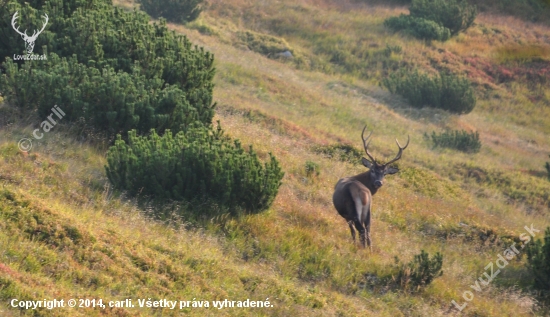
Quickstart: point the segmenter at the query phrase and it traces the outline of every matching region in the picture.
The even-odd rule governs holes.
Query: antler
[[[409,135],[408,138],[407,144],[403,147],[402,148],[396,137],[396,142],[399,148],[399,151],[395,158],[385,164],[386,165],[388,165],[400,159],[402,155],[403,151],[404,150],[408,147],[410,139]]]
[[[374,157],[372,156],[368,150],[368,146],[370,143],[370,139],[367,144],[367,141],[370,137],[372,135],[373,131],[371,131],[367,138],[364,138],[364,133],[367,127],[366,124],[363,130],[361,137],[363,141],[364,149],[366,153],[366,155],[370,158],[373,163],[376,163],[376,161]]]
[[[40,34],[42,33],[42,32],[45,28],[47,24],[49,19],[47,14],[45,13],[43,17],[44,19],[45,17],[45,23],[44,23],[42,28],[35,36],[36,30],[34,32],[32,37],[36,37]]]
[[[18,26],[17,29],[15,23],[18,16],[18,11],[15,11],[17,12],[13,15],[12,22],[12,26],[15,31],[22,36],[28,37],[27,33],[26,35],[26,29],[25,32],[23,33],[20,32]]]
[[[16,28],[15,22],[18,17],[18,11],[15,11],[17,12],[13,15],[12,22],[12,26],[15,31],[22,36],[24,36],[25,40],[30,39],[35,39],[38,35],[42,33],[46,26],[49,20],[49,18],[47,14],[44,14],[43,18],[45,18],[45,22],[43,25],[42,29],[37,33],[37,30],[34,31],[32,36],[29,37],[26,33],[26,29],[24,33],[22,33],[19,31],[19,27]]]

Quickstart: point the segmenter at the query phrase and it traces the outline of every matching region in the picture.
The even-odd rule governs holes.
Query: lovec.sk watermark
[[[42,139],[45,134],[40,131],[48,132],[58,123],[52,118],[54,114],[59,118],[57,119],[62,119],[66,114],[56,105],[51,109],[52,113],[47,117],[47,120],[44,120],[40,125],[40,129],[35,129],[32,134],[34,138],[38,140]],[[21,151],[26,152],[30,151],[32,148],[32,143],[31,139],[23,138],[18,142],[18,146]]]
[[[519,254],[521,249],[522,249],[531,241],[531,237],[534,237],[536,232],[540,232],[540,230],[534,228],[532,223],[530,227],[526,226],[524,227],[528,234],[524,233],[520,234],[519,238],[521,242],[518,249],[515,242],[501,254],[497,254],[497,258],[494,262],[498,268],[495,272],[493,262],[490,262],[485,268],[485,272],[470,287],[477,292],[482,292],[482,286],[486,286],[502,271],[499,269],[504,269],[509,264],[508,260],[512,260],[515,256]],[[454,300],[451,302],[457,310],[462,311],[468,304],[471,301],[475,298],[473,291],[468,290],[463,292],[463,298],[466,302],[460,305]]]

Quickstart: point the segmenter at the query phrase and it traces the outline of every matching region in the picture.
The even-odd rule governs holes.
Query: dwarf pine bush
[[[431,40],[445,41],[470,27],[473,23],[477,14],[477,10],[475,6],[471,6],[464,0],[413,0],[409,9],[411,15],[406,15],[402,14],[397,17],[391,17],[384,21],[384,25],[396,31],[403,31],[420,39]]]
[[[421,253],[414,256],[414,260],[405,265],[401,263],[397,277],[397,280],[403,288],[408,289],[412,287],[414,291],[417,290],[428,285],[436,278],[442,275],[443,271],[441,270],[443,262],[443,255],[438,252],[430,259],[428,253],[421,249]],[[396,264],[399,264],[399,260],[396,256],[395,260]]]
[[[213,64],[213,55],[193,45],[186,37],[177,35],[168,29],[165,22],[150,24],[148,15],[140,11],[128,12],[112,6],[111,1],[103,0],[34,1],[8,0],[0,8],[0,29],[9,30],[13,12],[19,11],[21,29],[43,25],[42,15],[49,14],[51,19],[55,19],[36,40],[35,54],[47,54],[47,61],[36,61],[10,60],[15,55],[25,52],[24,43],[16,32],[1,32],[0,37],[0,57],[2,72],[0,76],[0,86],[7,101],[23,110],[29,111],[38,110],[39,115],[44,116],[53,105],[58,105],[68,114],[64,120],[76,121],[83,117],[96,128],[113,136],[135,128],[140,133],[146,133],[153,127],[160,133],[165,129],[182,130],[191,122],[198,121],[210,126],[214,112],[212,98],[214,69]]]
[[[201,4],[205,1],[203,0],[139,0],[142,9],[154,18],[159,19],[157,18],[163,17],[169,21],[179,23],[192,21],[198,18],[202,10]]]
[[[535,288],[546,291],[550,291],[550,227],[548,227],[545,232],[544,243],[540,240],[537,240],[532,243],[528,245],[527,254],[528,264],[534,276],[534,284]]]
[[[128,144],[118,135],[115,144],[108,150],[106,171],[109,179],[116,188],[126,190],[132,195],[138,194],[163,199],[194,201],[206,198],[211,199],[233,210],[243,208],[249,212],[257,212],[267,209],[274,200],[284,174],[274,156],[269,154],[269,161],[262,165],[253,149],[244,150],[238,140],[233,141],[224,135],[218,123],[217,129],[213,130],[199,126],[190,128],[185,132],[181,131],[173,135],[168,129],[162,137],[153,130],[149,136],[138,136],[135,130],[128,132]]]
[[[409,9],[411,17],[420,18],[432,21],[450,30],[452,36],[457,35],[459,32],[464,31],[472,25],[477,15],[477,10],[475,6],[470,6],[466,0],[413,0]]]
[[[481,147],[481,143],[479,139],[479,135],[478,131],[469,133],[464,130],[452,130],[437,134],[434,130],[431,135],[431,139],[435,147],[452,148],[463,152],[478,153]]]
[[[408,15],[401,14],[400,16],[395,17],[391,17],[384,21],[385,26],[394,30],[395,31],[402,31],[420,39],[429,40],[445,41],[450,38],[451,34],[449,29],[433,21]]]
[[[476,99],[474,91],[469,81],[465,78],[459,77],[451,73],[441,72],[437,76],[431,77],[425,74],[419,73],[418,70],[408,71],[403,70],[394,73],[384,79],[381,84],[388,89],[391,93],[398,94],[406,98],[413,107],[417,108],[421,108],[425,106],[443,109],[453,113],[462,114],[466,114],[472,111],[476,103]]]

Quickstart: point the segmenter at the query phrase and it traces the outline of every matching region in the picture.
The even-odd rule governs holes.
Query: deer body
[[[385,175],[398,173],[399,169],[388,166],[392,163],[400,159],[403,151],[409,145],[409,139],[405,146],[401,147],[398,141],[396,140],[399,150],[397,156],[392,160],[385,164],[378,164],[368,150],[368,143],[367,141],[372,133],[366,138],[364,138],[365,127],[362,133],[363,144],[366,153],[370,160],[363,158],[362,162],[365,167],[369,168],[369,171],[353,176],[340,179],[336,184],[333,196],[333,204],[340,215],[345,219],[349,226],[354,243],[356,239],[355,228],[360,234],[361,243],[364,248],[366,243],[371,249],[371,238],[370,234],[372,197],[383,184]]]

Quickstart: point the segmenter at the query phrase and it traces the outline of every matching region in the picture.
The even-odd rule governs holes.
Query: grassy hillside
[[[182,311],[193,316],[421,316],[460,315],[450,301],[464,303],[463,292],[469,290],[476,296],[461,313],[467,316],[547,316],[550,311],[530,287],[532,277],[525,265],[526,258],[522,252],[488,285],[478,292],[470,287],[495,259],[532,225],[541,231],[550,225],[550,186],[544,167],[550,148],[550,27],[517,17],[494,14],[490,5],[477,18],[474,27],[445,43],[427,43],[389,31],[382,25],[384,19],[407,11],[405,7],[350,1],[273,1],[213,0],[195,23],[169,26],[215,54],[217,67],[215,99],[218,104],[216,117],[229,135],[254,146],[262,160],[272,151],[286,171],[282,187],[271,209],[261,214],[235,217],[223,214],[214,218],[196,215],[220,207],[207,203],[200,206],[181,204],[139,206],[133,198],[111,191],[104,171],[106,145],[95,139],[80,141],[74,128],[59,124],[40,141],[34,140],[31,153],[19,152],[17,141],[28,136],[42,119],[27,114],[23,119],[5,103],[0,108],[0,316],[179,316]],[[352,244],[347,225],[334,209],[331,197],[337,179],[364,171],[359,161],[344,161],[324,155],[319,149],[341,144],[353,146],[362,154],[360,133],[365,123],[373,131],[372,153],[383,161],[396,155],[395,137],[404,142],[408,134],[412,140],[398,164],[402,172],[386,178],[386,185],[374,196],[372,233],[374,246],[372,253]],[[475,85],[478,104],[472,113],[460,116],[433,109],[412,109],[403,99],[379,88],[378,81],[397,69],[419,67],[429,72],[446,69],[469,78]],[[423,249],[431,254],[442,252],[444,275],[416,294],[402,291],[391,278],[396,276],[395,256],[406,263]],[[131,298],[135,308],[74,308],[31,311],[7,308],[11,299],[36,300],[59,298],[102,298],[105,302]],[[477,155],[445,149],[434,149],[424,134],[449,128],[479,132],[483,146]],[[138,308],[138,299],[191,301],[244,300],[270,301],[271,308]],[[319,176],[307,176],[306,161],[313,161],[320,166]],[[295,58],[287,59],[276,54],[288,49]],[[126,1],[114,4],[131,9],[135,3]]]

